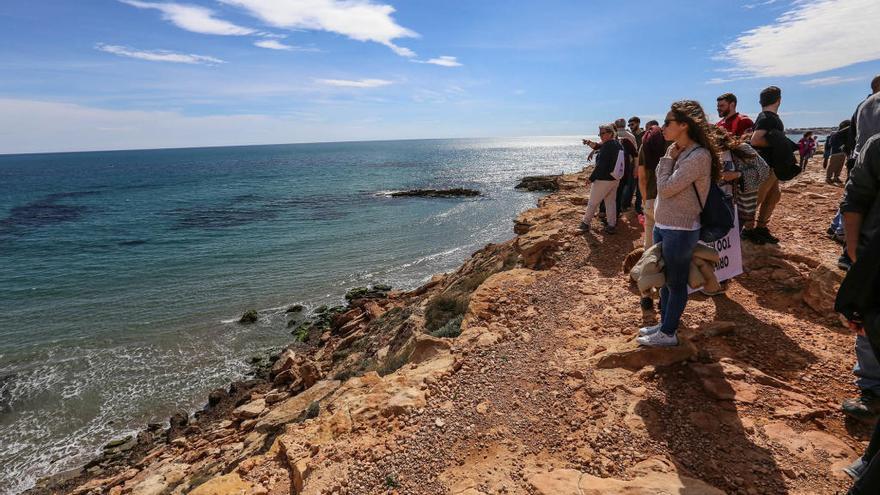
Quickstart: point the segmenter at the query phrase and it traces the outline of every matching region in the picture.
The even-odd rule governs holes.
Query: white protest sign
[[[741,242],[738,213],[734,206],[734,226],[726,236],[712,243],[702,243],[715,249],[718,253],[720,260],[716,265],[714,273],[719,282],[733,278],[743,273]],[[689,289],[689,292],[695,292],[699,289]]]

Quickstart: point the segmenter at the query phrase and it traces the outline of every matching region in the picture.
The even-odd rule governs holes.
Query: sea
[[[175,411],[199,409],[209,391],[247,375],[249,358],[290,343],[285,308],[300,303],[309,310],[323,304],[338,304],[348,288],[386,282],[399,290],[415,288],[437,273],[451,271],[483,245],[511,238],[514,216],[535,204],[540,195],[513,189],[522,176],[576,171],[586,165],[586,149],[577,137],[535,137],[527,138],[386,141],[14,155],[0,157],[0,494],[16,494],[32,486],[38,478],[75,467],[95,456],[106,442],[137,431],[149,422],[165,422]],[[467,187],[482,192],[478,198],[391,198],[389,192],[411,189]],[[259,309],[260,320],[251,326],[236,321],[248,309]]]

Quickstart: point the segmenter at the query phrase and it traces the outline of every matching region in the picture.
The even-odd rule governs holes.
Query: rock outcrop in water
[[[439,198],[462,197],[475,197],[481,195],[480,191],[462,188],[454,188],[450,189],[419,189],[393,192],[388,195],[392,197],[418,197]]]
[[[684,316],[681,332],[686,344],[677,349],[643,350],[632,345],[636,329],[657,317],[640,311],[637,294],[620,267],[640,235],[635,217],[623,216],[616,236],[581,234],[577,227],[586,197],[583,174],[560,177],[560,191],[541,199],[538,207],[517,217],[515,239],[482,248],[453,273],[438,275],[414,292],[382,291],[374,297],[352,297],[346,307],[324,309],[311,321],[307,338],[279,353],[265,377],[213,394],[205,410],[165,431],[147,431],[129,451],[100,458],[65,481],[45,482],[30,493],[191,494],[540,494],[623,493],[767,494],[844,492],[850,483],[840,469],[860,453],[869,427],[845,422],[837,404],[851,393],[852,338],[819,303],[833,293],[836,278],[824,264],[835,259],[839,247],[822,236],[822,220],[832,216],[840,189],[824,184],[815,171],[787,183],[774,221],[787,225],[780,246],[746,246],[743,253],[747,272],[730,283],[725,297],[694,296]],[[428,335],[457,321],[460,335],[452,339]],[[826,198],[804,201],[804,194],[823,192]]]
[[[259,313],[255,310],[252,309],[245,312],[239,319],[239,323],[244,324],[249,324],[256,323],[259,319]]]
[[[530,191],[557,191],[559,188],[558,180],[563,176],[560,174],[558,175],[530,176],[522,178],[520,182],[515,187],[515,189],[524,189]]]

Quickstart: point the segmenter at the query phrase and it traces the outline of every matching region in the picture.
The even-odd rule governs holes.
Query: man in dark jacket
[[[856,364],[854,368],[856,383],[861,392],[859,397],[847,399],[842,406],[845,413],[853,417],[866,420],[876,420],[880,414],[880,355],[874,352],[866,336],[858,335],[856,339]],[[868,138],[880,133],[880,119],[870,118],[876,113],[876,109],[866,108],[866,105],[877,104],[876,99],[880,93],[880,75],[872,80],[871,87],[875,93],[860,104],[850,125],[850,137],[845,149],[852,154],[851,161],[862,164],[861,155],[867,148]],[[863,235],[861,227],[851,229],[849,225],[858,222],[858,208],[850,206],[851,211],[848,216],[844,208],[847,203],[846,198],[841,205],[844,227],[844,250],[838,261],[838,266],[847,270],[856,261],[851,257],[856,251],[859,236]],[[850,188],[855,187],[857,192],[863,189],[867,179],[861,176],[858,186],[848,184],[855,174],[855,165],[850,172],[845,197],[856,198],[866,194],[850,193]],[[848,204],[852,205],[856,204],[855,199],[850,199]],[[855,138],[851,138],[856,130],[860,135]]]
[[[863,339],[875,355],[880,355],[880,259],[877,252],[880,248],[880,133],[877,133],[864,144],[849,179],[841,206],[847,238],[847,249],[854,262],[842,284],[834,308],[845,315],[850,322],[850,327],[859,334],[856,340]],[[880,425],[879,423],[870,444],[863,457],[847,468],[846,472],[857,480],[849,494],[856,495],[880,493],[880,456],[876,455],[880,447]]]

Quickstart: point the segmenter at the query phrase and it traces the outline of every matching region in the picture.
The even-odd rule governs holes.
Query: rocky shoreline
[[[167,425],[151,423],[136,434],[115,439],[105,445],[102,453],[83,466],[40,479],[35,486],[23,493],[30,495],[65,493],[128,493],[121,491],[142,467],[155,462],[164,451],[216,436],[209,432],[227,429],[235,423],[247,432],[255,425],[256,407],[246,407],[253,396],[263,396],[263,407],[268,408],[311,387],[321,378],[333,378],[333,383],[370,372],[387,375],[406,363],[418,346],[418,337],[412,326],[423,326],[439,338],[458,337],[467,298],[482,281],[496,271],[511,268],[517,255],[510,245],[491,245],[476,253],[456,274],[435,276],[429,283],[410,292],[392,292],[390,286],[382,284],[351,289],[345,295],[346,305],[316,308],[310,317],[296,318],[305,308],[294,305],[285,312],[294,316],[288,323],[294,342],[280,351],[250,358],[251,377],[211,391],[203,408],[190,414],[183,410],[170,417]],[[472,197],[481,195],[479,191],[456,188],[444,190],[414,190],[391,193],[391,197]],[[429,305],[413,323],[414,311],[409,306],[422,303],[432,295],[454,287],[455,294]],[[239,320],[239,324],[252,324],[260,318],[257,310],[247,310]],[[380,348],[377,342],[364,349],[364,340],[366,331],[374,332],[370,339],[387,344]],[[287,420],[306,419],[310,401],[303,412]],[[164,488],[154,493],[163,493],[172,483],[157,483]],[[265,431],[278,427],[273,427],[261,426]]]
[[[683,345],[670,351],[637,349],[632,342],[633,329],[655,317],[639,310],[637,292],[628,283],[621,266],[639,238],[636,219],[624,217],[617,236],[582,235],[577,227],[586,200],[585,172],[554,178],[558,191],[539,200],[538,207],[521,213],[514,222],[515,238],[480,249],[455,272],[437,275],[420,288],[404,292],[381,286],[350,290],[345,307],[325,308],[293,328],[294,342],[271,360],[259,360],[257,377],[211,393],[206,407],[194,416],[174,415],[168,428],[153,424],[135,437],[108,446],[107,453],[76,472],[46,480],[27,493],[228,495],[235,494],[370,494],[374,493],[484,495],[492,493],[574,495],[586,487],[603,494],[644,493],[832,493],[848,486],[838,469],[862,448],[866,428],[845,423],[836,406],[853,389],[849,384],[851,341],[826,307],[841,276],[831,264],[838,246],[822,236],[823,226],[796,218],[830,218],[840,190],[821,181],[821,168],[786,184],[777,216],[789,225],[780,246],[748,246],[743,253],[748,272],[732,281],[725,297],[693,299],[684,318]]]

